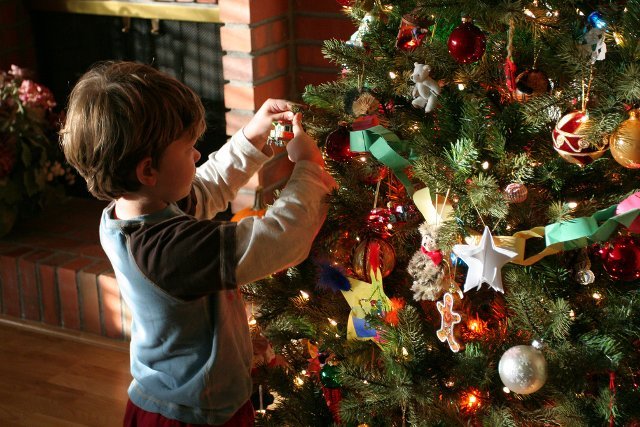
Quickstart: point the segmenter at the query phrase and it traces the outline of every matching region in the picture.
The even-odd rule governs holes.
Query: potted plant
[[[76,176],[66,164],[58,143],[59,116],[54,110],[56,103],[53,95],[49,89],[31,80],[27,71],[12,64],[10,71],[0,71],[0,236],[6,235],[12,228],[17,218],[38,212],[47,200],[64,194],[64,186],[73,184]]]

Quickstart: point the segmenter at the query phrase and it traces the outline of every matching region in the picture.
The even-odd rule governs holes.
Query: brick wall
[[[103,202],[79,199],[61,205],[58,212],[48,212],[47,217],[33,220],[0,241],[0,314],[69,330],[96,334],[119,340],[128,340],[130,316],[121,300],[113,272],[98,243],[97,226]],[[334,0],[218,0],[221,22],[220,38],[223,51],[224,88],[227,134],[231,135],[243,126],[267,98],[286,98],[298,101],[306,84],[316,84],[337,78],[339,70],[322,56],[321,49],[323,40],[331,38],[347,39],[356,29]],[[12,63],[36,69],[27,15],[20,0],[0,0],[0,68],[7,69]],[[254,188],[260,184],[264,189],[265,201],[270,203],[273,189],[281,187],[286,181],[292,168],[284,149],[277,149],[272,160],[240,192],[232,207],[234,211],[253,204]]]

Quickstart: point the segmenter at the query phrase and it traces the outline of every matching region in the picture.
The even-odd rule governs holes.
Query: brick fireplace
[[[39,81],[52,87],[60,104],[66,97],[66,93],[86,67],[97,59],[133,59],[147,62],[144,49],[149,45],[158,50],[161,37],[147,33],[158,28],[175,37],[161,39],[170,46],[153,52],[156,63],[194,87],[207,102],[213,116],[214,140],[225,139],[243,126],[265,99],[277,97],[298,100],[306,84],[316,84],[334,79],[337,74],[336,67],[324,59],[320,50],[324,39],[348,38],[355,29],[336,1],[280,0],[219,0],[215,2],[201,2],[65,0],[0,0],[0,69],[7,69],[12,63],[36,70]],[[124,341],[128,339],[129,315],[121,300],[112,270],[98,243],[97,226],[104,203],[89,198],[75,198],[59,203],[40,216],[22,223],[8,236],[0,240],[0,320],[20,322],[82,334],[86,333]],[[240,193],[231,207],[236,210],[252,203],[254,187],[261,185],[269,192],[283,185],[292,167],[284,153],[279,153]],[[206,70],[187,69],[185,57],[193,54],[189,39],[197,39],[204,56],[199,66]],[[130,57],[131,51],[126,45],[137,33],[144,57]],[[73,46],[82,48],[87,46],[91,55],[83,59],[67,50]],[[58,35],[70,29],[75,29],[85,35],[67,39]],[[128,22],[129,34],[121,33]],[[112,57],[93,57],[104,53]]]

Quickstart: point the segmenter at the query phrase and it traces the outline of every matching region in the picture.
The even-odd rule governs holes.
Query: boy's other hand
[[[302,126],[302,113],[296,113],[292,121],[294,138],[287,144],[287,148],[288,156],[291,161],[296,162],[303,160],[308,160],[316,163],[324,167],[324,160],[315,140],[305,132]]]
[[[294,114],[291,110],[291,102],[281,99],[267,99],[249,122],[244,126],[243,131],[245,137],[258,149],[262,149],[265,144],[268,137],[274,121],[286,120],[290,121],[293,120]]]

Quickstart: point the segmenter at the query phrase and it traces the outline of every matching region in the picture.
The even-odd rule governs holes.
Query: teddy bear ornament
[[[437,97],[440,93],[440,88],[437,82],[432,78],[430,76],[431,69],[429,65],[421,64],[415,61],[413,73],[411,79],[415,84],[412,90],[412,96],[413,98],[412,105],[417,108],[424,108],[426,114],[430,112],[435,108]]]

